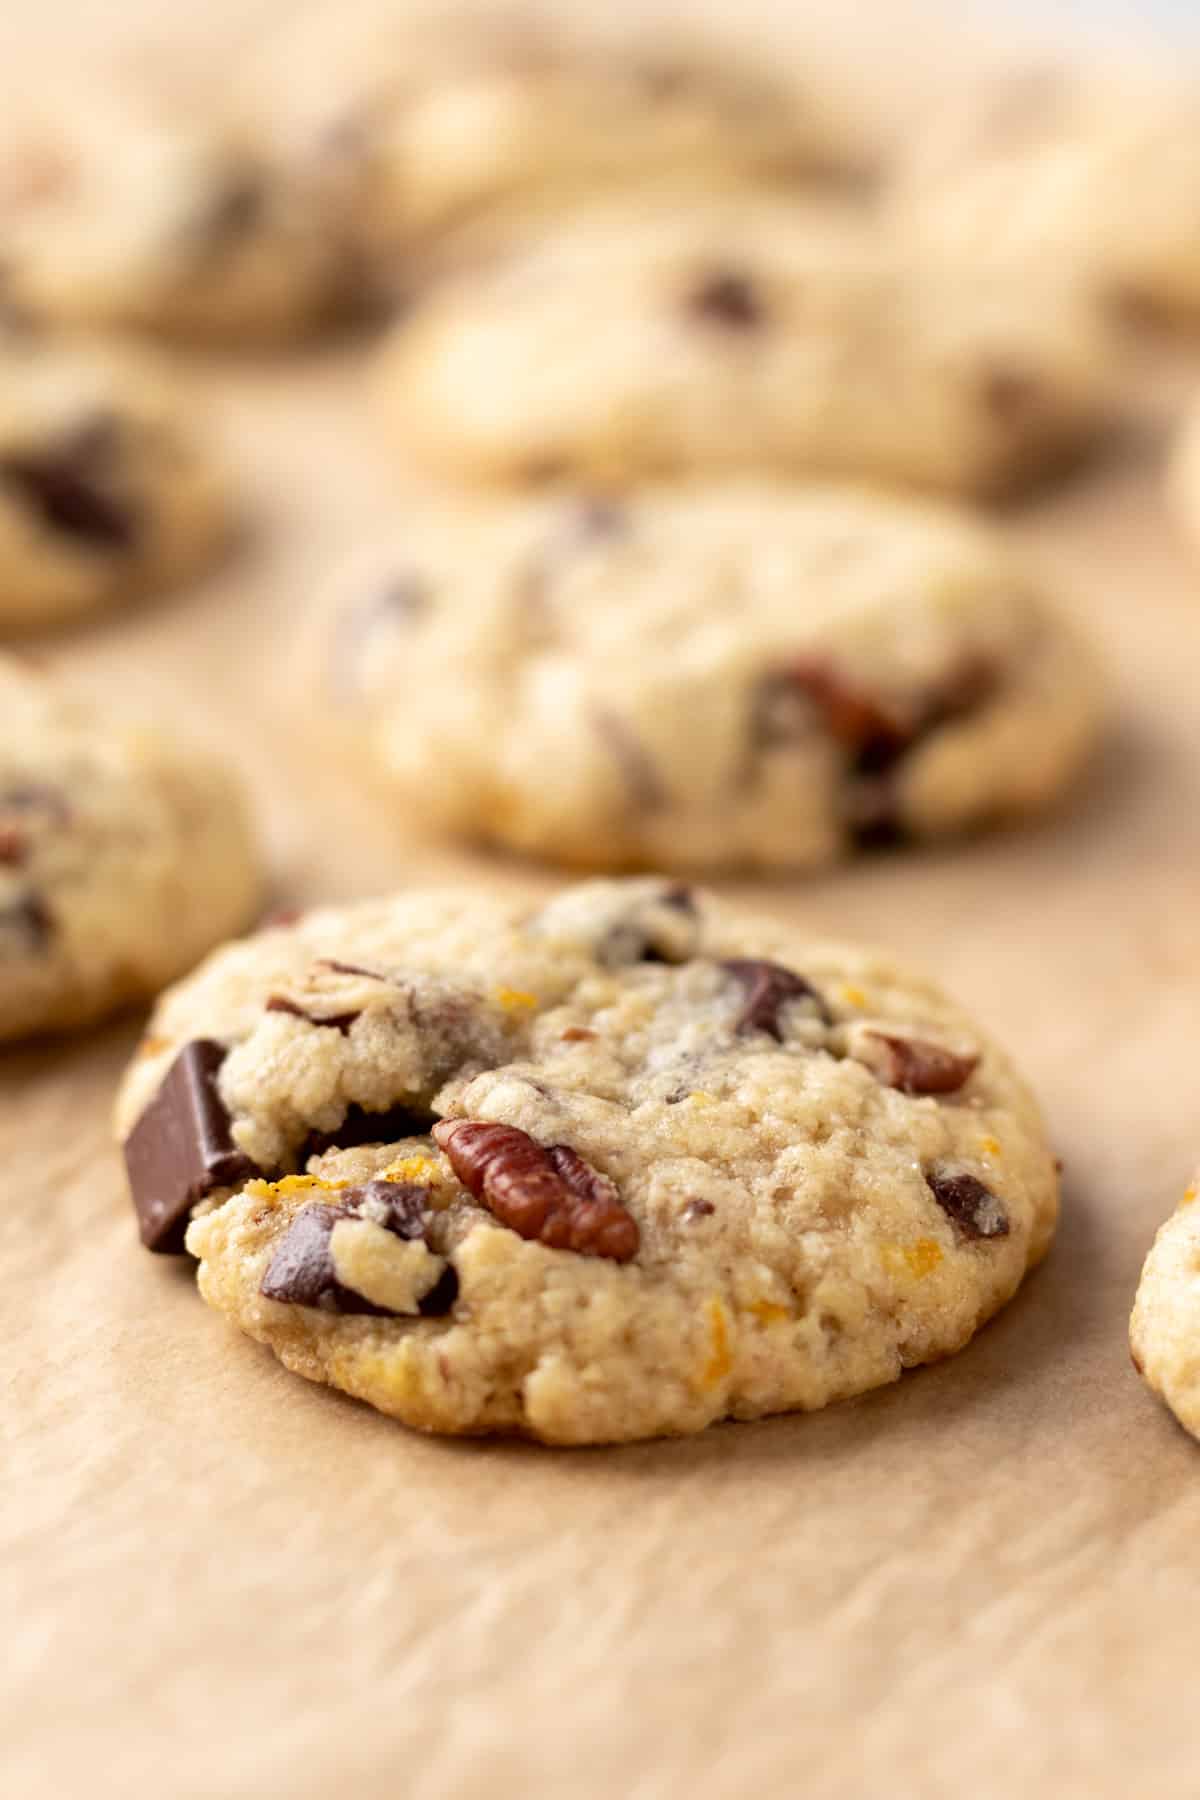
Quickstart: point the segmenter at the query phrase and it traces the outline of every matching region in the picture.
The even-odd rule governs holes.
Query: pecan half
[[[615,1185],[564,1144],[545,1148],[519,1128],[494,1123],[444,1119],[434,1126],[432,1135],[447,1156],[455,1173],[476,1199],[482,1200],[498,1220],[520,1235],[550,1247],[627,1262],[636,1254],[640,1239],[637,1222],[621,1203]]]
[[[782,1042],[783,1033],[779,1015],[783,1005],[791,1001],[805,999],[813,1001],[823,1022],[830,1024],[831,1020],[822,996],[806,979],[781,965],[757,959],[725,959],[718,965],[742,985],[746,998],[733,1028],[739,1034],[759,1030]]]
[[[865,1027],[853,1035],[850,1054],[868,1068],[886,1085],[911,1095],[953,1094],[963,1087],[979,1064],[979,1053],[961,1053],[927,1040]]]
[[[1001,1201],[977,1178],[969,1173],[935,1170],[926,1173],[926,1181],[937,1202],[963,1236],[973,1240],[999,1238],[1008,1235],[1010,1228],[1009,1219]]]

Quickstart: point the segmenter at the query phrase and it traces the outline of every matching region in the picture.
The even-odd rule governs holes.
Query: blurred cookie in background
[[[1161,1226],[1143,1269],[1130,1322],[1130,1347],[1134,1365],[1149,1387],[1163,1400],[1186,1430],[1200,1437],[1200,1207],[1196,1206],[1200,1177],[1185,1190],[1176,1212]]]
[[[0,341],[0,633],[35,629],[83,616],[184,580],[208,566],[229,542],[234,516],[234,501],[217,449],[207,441],[194,399],[157,359],[123,350],[57,343],[39,336],[9,336]]]
[[[895,226],[915,241],[979,265],[1030,270],[1052,264],[1071,272],[1119,313],[1195,323],[1200,317],[1200,86],[1065,65],[1037,64],[990,76],[935,109],[901,154],[884,205]]]
[[[1052,804],[1084,765],[1102,723],[1102,687],[1089,646],[1043,601],[1038,585],[984,528],[956,512],[857,491],[744,482],[526,501],[407,521],[395,547],[354,575],[322,656],[322,678],[349,734],[386,773],[404,810],[437,829],[583,868],[813,868],[875,844],[939,837],[1036,813]]]
[[[217,942],[247,925],[259,903],[260,870],[242,794],[232,775],[206,754],[130,722],[117,707],[97,712],[69,697],[45,677],[6,657],[0,657],[0,1040],[88,1024],[124,1004],[151,997]]]
[[[1174,516],[1196,550],[1200,553],[1200,401],[1194,400],[1179,430],[1168,462],[1167,475],[1168,500]]]
[[[266,45],[256,61],[246,110],[261,118],[264,93],[271,94],[278,140],[291,164],[353,227],[371,254],[388,259],[462,233],[494,242],[520,223],[565,219],[578,204],[618,189],[704,192],[733,184],[863,179],[877,153],[867,121],[829,71],[809,71],[659,20],[607,32],[575,16],[457,6],[431,13],[378,9],[352,17],[341,8]]]
[[[351,303],[359,274],[335,223],[253,141],[174,109],[113,95],[56,93],[53,107],[11,106],[0,125],[0,226],[6,294],[11,303],[50,321],[136,328],[171,336],[268,343],[312,329]]]
[[[1068,461],[1101,435],[1110,419],[1112,342],[1092,307],[1045,268],[998,280],[935,257],[918,258],[844,208],[747,198],[678,208],[635,204],[594,209],[557,234],[432,292],[398,326],[382,353],[377,377],[381,402],[401,449],[451,477],[520,484],[560,477],[615,478],[703,471],[807,469],[981,495],[1017,489]]]

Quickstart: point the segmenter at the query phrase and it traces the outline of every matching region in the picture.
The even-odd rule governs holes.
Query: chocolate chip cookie
[[[259,891],[259,870],[241,792],[230,774],[208,757],[131,723],[114,710],[102,714],[70,699],[44,677],[6,658],[0,658],[0,1040],[89,1024],[125,1003],[150,997],[253,915]]]
[[[1200,228],[1195,200],[1200,187],[1200,96],[1194,84],[1103,78],[1047,63],[1013,69],[937,109],[911,138],[893,177],[886,209],[900,231],[923,245],[984,270],[1037,271],[1052,263],[1120,311],[1195,319],[1200,309]]]
[[[1160,1229],[1145,1262],[1130,1323],[1130,1344],[1134,1366],[1190,1433],[1200,1437],[1200,1209],[1197,1205],[1200,1177],[1184,1193],[1178,1208]]]
[[[566,8],[543,18],[438,7],[431,31],[406,20],[402,55],[397,53],[394,21],[356,36],[343,7],[332,11],[308,34],[289,20],[288,39],[255,69],[252,105],[261,118],[263,91],[277,93],[275,128],[293,166],[332,200],[366,247],[378,256],[425,250],[451,237],[498,240],[531,219],[557,223],[593,198],[614,191],[704,191],[749,184],[861,178],[872,158],[871,131],[829,70],[781,68],[728,43],[652,21],[641,32],[585,33]]]
[[[1005,1055],[932,985],[880,957],[731,915],[685,885],[648,878],[579,885],[534,911],[475,892],[419,893],[310,914],[223,949],[161,1001],[119,1098],[117,1122],[144,1242],[197,1256],[201,1294],[300,1375],[336,1386],[425,1431],[517,1433],[573,1445],[697,1431],[718,1419],[814,1408],[896,1379],[904,1369],[959,1350],[1045,1252],[1056,1224],[1058,1179],[1035,1102]]]
[[[175,336],[269,340],[310,328],[339,308],[354,277],[335,223],[253,141],[181,115],[173,117],[98,95],[57,96],[53,115],[9,116],[0,127],[0,239],[3,243],[4,289],[10,302],[36,317],[94,325],[128,326]]]
[[[233,513],[229,485],[194,409],[159,363],[125,353],[57,347],[42,340],[6,337],[0,345],[0,632],[50,625],[170,585],[202,570],[227,542]]]
[[[1076,775],[1095,739],[1103,705],[1094,659],[1080,635],[1043,602],[1037,582],[981,527],[952,511],[852,490],[746,482],[553,497],[406,523],[399,544],[356,573],[320,663],[351,736],[386,770],[407,811],[444,830],[582,867],[814,867],[868,845],[934,837],[1032,814],[1049,805]]]
[[[377,368],[380,406],[402,448],[440,470],[480,482],[533,482],[574,475],[593,478],[801,468],[983,494],[1024,486],[1092,441],[1108,422],[1111,348],[1095,312],[1046,267],[1003,278],[909,253],[902,243],[846,214],[782,204],[715,201],[704,207],[602,209],[484,269],[437,289],[396,327]]]

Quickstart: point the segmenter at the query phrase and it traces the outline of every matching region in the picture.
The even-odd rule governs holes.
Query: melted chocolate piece
[[[756,330],[765,323],[767,313],[752,281],[743,273],[733,269],[716,270],[700,283],[689,296],[687,302],[689,313],[702,321],[738,332]]]
[[[1010,1230],[1009,1219],[1001,1202],[981,1181],[971,1174],[934,1170],[926,1173],[926,1180],[937,1202],[963,1237],[974,1240],[990,1239],[1006,1236]]]
[[[350,1148],[379,1143],[390,1143],[411,1137],[427,1135],[437,1116],[430,1112],[399,1105],[383,1113],[371,1113],[354,1104],[349,1108],[341,1124],[330,1132],[310,1132],[297,1153],[302,1167],[312,1156],[322,1155],[333,1149]]]
[[[111,468],[119,445],[120,423],[110,414],[96,414],[71,435],[49,449],[10,452],[0,459],[0,482],[13,489],[53,532],[100,549],[125,552],[133,549],[139,534],[139,519],[129,502],[111,493],[105,482],[106,467]]]
[[[314,1015],[297,1003],[282,995],[271,995],[266,1002],[265,1010],[269,1012],[281,1012],[297,1017],[314,1026],[332,1028],[344,1036],[348,1035],[351,1026],[361,1014],[358,1010],[324,1016]]]
[[[181,1253],[191,1207],[217,1189],[238,1184],[262,1172],[236,1147],[231,1136],[229,1116],[217,1090],[216,1077],[227,1053],[223,1046],[210,1040],[193,1040],[179,1052],[158,1090],[125,1141],[124,1152],[131,1195],[143,1244],[152,1251]]]
[[[807,999],[814,1001],[820,1018],[827,1024],[832,1020],[821,995],[805,978],[778,964],[756,959],[724,959],[719,966],[738,980],[745,992],[745,1002],[734,1026],[736,1032],[762,1031],[782,1043],[783,1033],[779,1015],[781,1007],[789,1001]]]
[[[258,1290],[269,1299],[340,1313],[389,1317],[405,1316],[373,1302],[338,1280],[330,1246],[331,1235],[339,1221],[368,1217],[404,1241],[424,1240],[427,1190],[411,1184],[377,1180],[344,1191],[339,1204],[311,1204],[301,1209],[271,1259]],[[421,1316],[437,1316],[448,1312],[458,1294],[458,1275],[449,1263],[419,1304]]]

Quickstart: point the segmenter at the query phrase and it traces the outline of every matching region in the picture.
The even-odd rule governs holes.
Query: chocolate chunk
[[[320,965],[336,972],[381,982],[385,982],[388,978],[378,971],[372,970],[359,965],[331,958],[321,958]]]
[[[610,926],[597,946],[597,956],[607,967],[620,967],[642,962],[678,965],[690,960],[695,952],[697,933],[689,928],[698,917],[693,895],[687,887],[677,884],[634,905],[626,917],[620,918]]]
[[[0,932],[16,936],[24,949],[33,953],[42,953],[48,948],[55,929],[55,921],[47,903],[39,893],[29,891],[12,902],[0,907]]]
[[[889,1086],[910,1095],[950,1094],[961,1089],[976,1069],[980,1059],[977,1053],[963,1054],[927,1040],[866,1028],[855,1035],[853,1054]]]
[[[829,659],[817,656],[799,657],[787,672],[787,678],[808,696],[821,713],[831,737],[854,754],[859,772],[878,772],[890,766],[911,741],[912,726],[887,708],[880,700],[839,671]]]
[[[647,812],[656,810],[665,804],[667,796],[661,777],[651,757],[626,721],[606,706],[593,704],[589,716],[592,727],[607,747],[620,769],[632,806],[639,811]]]
[[[311,1157],[324,1154],[333,1149],[358,1147],[376,1143],[391,1143],[410,1137],[427,1135],[436,1116],[428,1111],[399,1106],[382,1113],[369,1112],[356,1105],[351,1105],[339,1126],[328,1132],[310,1132],[298,1152],[302,1167]]]
[[[677,883],[665,890],[659,898],[659,903],[686,913],[691,916],[695,916],[697,911],[695,893],[693,889],[683,883]]]
[[[262,173],[254,170],[234,172],[217,190],[201,215],[189,228],[189,240],[205,254],[223,253],[237,245],[264,221],[268,208],[268,189]]]
[[[233,1144],[229,1119],[215,1081],[227,1051],[212,1040],[193,1040],[178,1053],[155,1096],[133,1128],[124,1145],[126,1169],[142,1242],[151,1251],[181,1253],[191,1207],[217,1189],[234,1186],[262,1172]]]
[[[752,331],[762,326],[766,319],[765,308],[753,283],[744,273],[731,269],[713,271],[689,295],[687,304],[690,314],[706,322],[736,331]]]
[[[329,1243],[335,1226],[342,1220],[368,1218],[404,1241],[424,1241],[428,1191],[413,1184],[377,1180],[344,1191],[339,1204],[309,1204],[299,1212],[275,1252],[260,1284],[260,1292],[269,1299],[340,1313],[386,1317],[406,1316],[372,1302],[338,1280]],[[422,1316],[436,1316],[449,1311],[458,1293],[458,1275],[449,1263],[418,1305]]]
[[[719,966],[738,980],[745,992],[745,1002],[733,1028],[739,1034],[760,1030],[782,1043],[783,1033],[779,1015],[781,1007],[788,1002],[805,999],[815,1002],[819,1018],[828,1025],[831,1019],[822,997],[807,980],[781,965],[757,959],[724,959]]]
[[[715,1213],[715,1206],[710,1202],[701,1198],[693,1198],[687,1202],[680,1216],[683,1223],[692,1223],[701,1218],[711,1216]]]
[[[999,1238],[1008,1235],[1010,1228],[1009,1220],[1001,1201],[979,1180],[971,1174],[933,1170],[926,1173],[926,1180],[937,1202],[963,1236],[973,1240]]]
[[[265,1010],[269,1012],[279,1012],[300,1018],[313,1026],[333,1028],[346,1037],[355,1020],[361,1016],[361,1012],[357,1010],[323,1016],[316,1016],[297,1003],[282,995],[271,995],[266,1002]]]
[[[133,549],[139,534],[139,520],[129,502],[112,494],[104,478],[115,460],[120,424],[111,414],[98,414],[84,422],[74,433],[48,449],[10,452],[0,459],[0,481],[16,491],[52,531],[95,547],[119,552]]]

